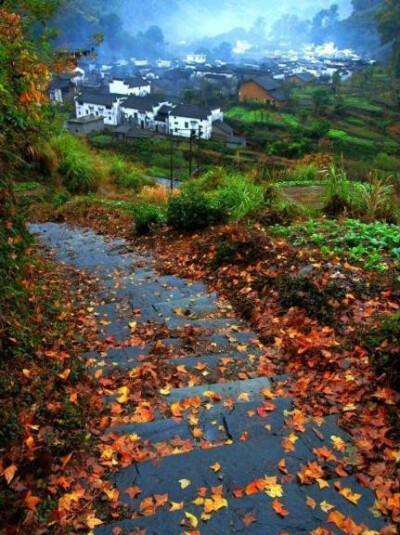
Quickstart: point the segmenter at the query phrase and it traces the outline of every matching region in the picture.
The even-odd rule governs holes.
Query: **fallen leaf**
[[[187,479],[183,479],[179,480],[179,482],[181,486],[182,489],[184,489],[188,487],[191,483],[191,481]]]
[[[282,517],[285,517],[289,515],[289,513],[287,509],[285,507],[279,500],[275,499],[272,503],[272,507],[276,513]]]

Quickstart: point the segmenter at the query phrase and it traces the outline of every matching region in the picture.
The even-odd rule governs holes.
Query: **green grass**
[[[301,223],[286,227],[278,225],[270,228],[270,232],[276,236],[285,237],[296,246],[306,246],[313,245],[321,251],[327,257],[337,256],[346,258],[349,262],[362,265],[365,269],[375,271],[383,271],[387,269],[390,261],[400,264],[400,237],[399,226],[380,222],[368,223],[363,223],[355,219],[348,219],[340,223],[334,220],[315,221],[311,219],[306,223]]]

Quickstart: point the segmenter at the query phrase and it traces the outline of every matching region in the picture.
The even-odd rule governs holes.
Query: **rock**
[[[300,277],[305,277],[309,275],[314,271],[314,268],[311,264],[304,267],[298,272],[297,276]]]

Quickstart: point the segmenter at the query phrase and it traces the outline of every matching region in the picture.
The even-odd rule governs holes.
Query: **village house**
[[[212,127],[212,138],[215,139],[221,139],[225,140],[229,137],[234,135],[234,131],[233,128],[226,123],[221,120],[217,119],[219,120],[214,121]]]
[[[141,78],[115,78],[109,82],[109,92],[113,94],[127,95],[144,96],[150,94],[151,90],[151,86],[150,82],[145,80]]]
[[[207,58],[205,54],[188,54],[185,59],[184,62],[190,64],[205,64],[207,60]]]
[[[213,123],[218,120],[223,120],[223,113],[220,108],[212,109],[197,105],[179,104],[171,112],[168,118],[168,130],[169,134],[180,137],[190,138],[192,135],[198,138],[207,140],[211,139]]]
[[[306,72],[299,72],[291,75],[287,77],[287,81],[294,84],[305,84],[314,82],[316,79],[314,75],[310,73]]]
[[[104,130],[104,119],[105,118],[91,115],[81,117],[77,118],[72,118],[67,121],[67,127],[70,132],[79,135],[87,135],[93,132],[99,132]]]
[[[137,126],[142,129],[158,131],[157,130],[159,126],[162,131],[166,131],[165,123],[164,122],[164,129],[161,124],[160,116],[158,114],[163,106],[171,106],[172,103],[165,97],[160,97],[148,95],[143,97],[138,97],[131,94],[121,105],[120,110],[122,123]],[[158,117],[156,122],[157,115]]]
[[[239,98],[240,102],[258,102],[272,105],[278,107],[283,107],[287,104],[287,100],[283,90],[281,82],[280,82],[269,76],[263,76],[246,80],[239,86]]]
[[[109,94],[90,92],[83,92],[75,98],[76,113],[76,117],[79,118],[91,115],[97,117],[104,117],[104,125],[117,126],[120,122],[120,105],[121,101],[127,98],[126,95]]]
[[[72,81],[70,76],[66,74],[61,75],[53,77],[48,86],[48,94],[51,101],[59,103],[73,103],[74,99],[75,91],[75,87]]]

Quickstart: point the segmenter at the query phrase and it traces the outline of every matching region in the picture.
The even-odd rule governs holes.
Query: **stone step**
[[[211,391],[225,399],[232,398],[237,402],[241,403],[240,395],[245,393],[249,396],[245,401],[256,400],[262,400],[264,396],[259,392],[264,388],[271,388],[271,381],[266,377],[258,377],[258,378],[222,383],[210,384],[184,388],[177,389],[173,389],[167,398],[169,403],[199,396],[204,401],[211,399],[204,394]]]
[[[203,535],[243,535],[280,535],[284,533],[308,535],[318,527],[327,525],[328,516],[333,509],[326,513],[319,507],[323,500],[358,524],[366,524],[369,529],[378,531],[386,525],[382,518],[375,518],[369,509],[373,506],[374,500],[372,492],[360,486],[355,477],[350,477],[341,480],[343,487],[351,488],[353,492],[363,494],[358,506],[353,505],[335,491],[332,481],[329,488],[320,489],[316,484],[305,487],[301,487],[294,483],[283,484],[284,495],[278,499],[287,509],[289,513],[285,518],[280,517],[272,508],[272,498],[264,493],[257,494],[236,499],[226,492],[225,482],[223,482],[223,495],[227,502],[227,506],[212,514],[210,520],[204,521],[200,518],[204,507],[185,501],[182,510],[170,512],[172,498],[168,493],[168,503],[153,516],[127,520],[96,528],[95,535],[112,535],[113,529],[120,528],[127,534],[140,529],[145,530],[146,535],[182,535],[191,531],[181,523],[185,520],[188,527],[185,511],[195,516],[198,521],[197,531]],[[254,522],[247,526],[243,522],[245,515],[250,513],[254,518]],[[314,510],[306,504],[307,497],[313,498],[318,505]],[[333,524],[329,524],[330,533],[335,534],[343,533]],[[135,501],[136,508],[145,496],[143,492]]]

